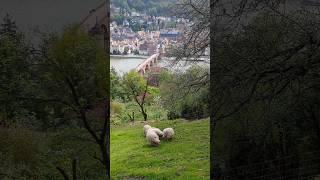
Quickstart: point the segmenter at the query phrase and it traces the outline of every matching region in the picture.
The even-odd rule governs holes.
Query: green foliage
[[[180,73],[171,74],[168,72],[162,72],[160,76],[161,81],[160,86],[161,98],[164,106],[168,111],[168,119],[172,119],[180,117],[188,119],[200,119],[209,116],[209,85],[206,83],[201,83],[201,81],[204,81],[202,77],[209,71],[206,67],[201,67],[195,66],[189,68],[186,72]],[[193,87],[193,83],[200,84]]]
[[[166,28],[176,28],[177,23],[175,22],[169,22],[165,24]]]
[[[312,61],[319,58],[319,46],[315,45],[320,41],[318,32],[319,26],[315,24],[320,19],[311,12],[306,11],[286,14],[285,17],[272,11],[266,11],[259,14],[243,27],[242,31],[228,36],[215,51],[215,60],[211,70],[211,75],[213,79],[212,93],[213,117],[216,121],[213,144],[216,149],[214,156],[215,162],[227,164],[227,168],[233,168],[245,165],[249,165],[259,162],[263,162],[289,156],[291,157],[308,152],[318,151],[320,135],[319,130],[319,85],[319,79],[314,76],[313,72],[319,72],[319,61]],[[290,159],[296,164],[305,158]],[[273,165],[268,165],[263,168],[271,169]],[[274,173],[282,173],[277,168]],[[295,23],[291,23],[294,18]]]
[[[146,12],[148,15],[155,16],[167,15],[172,12],[171,11],[170,7],[178,1],[174,0],[164,0],[160,1],[154,0],[127,0],[121,1],[115,0],[111,0],[111,2],[114,6],[119,7],[121,12],[119,13],[127,12],[125,11],[129,12],[133,10],[135,10],[139,12]]]
[[[159,88],[150,86],[148,89],[148,93],[152,96],[159,96],[160,94],[160,89]]]
[[[5,19],[5,24],[12,23],[9,25],[4,25],[0,30],[0,80],[0,103],[1,101],[0,110],[0,125],[6,126],[10,126],[14,124],[18,117],[19,112],[24,110],[23,104],[21,101],[17,101],[17,98],[25,95],[29,91],[30,75],[26,71],[29,65],[29,61],[30,55],[29,50],[25,42],[22,34],[15,31],[15,29],[10,29],[16,26],[11,21],[7,16]]]
[[[69,26],[61,35],[53,34],[45,34],[42,43],[39,48],[30,48],[30,44],[26,44],[21,34],[0,34],[0,104],[0,179],[58,179],[62,177],[55,167],[59,166],[71,175],[71,159],[78,159],[78,178],[101,179],[105,178],[105,170],[101,163],[92,157],[96,153],[98,157],[101,152],[97,145],[92,143],[87,131],[77,129],[83,125],[79,120],[79,112],[85,109],[88,114],[87,118],[90,120],[90,124],[96,128],[101,128],[101,116],[94,114],[103,114],[96,109],[102,101],[109,96],[109,69],[105,52],[94,39],[78,29],[78,26]],[[52,129],[58,134],[53,137]],[[72,128],[64,131],[62,127]]]
[[[17,179],[59,179],[62,178],[56,168],[58,166],[62,168],[70,175],[71,173],[71,159],[77,159],[77,166],[78,178],[86,178],[103,179],[104,175],[103,168],[99,162],[92,158],[91,153],[94,152],[99,153],[99,148],[86,139],[90,138],[84,130],[66,129],[60,130],[56,132],[49,132],[45,133],[41,132],[37,132],[19,128],[20,129],[1,129],[0,134],[0,157],[1,161],[0,170],[0,178]]]
[[[137,96],[141,95],[144,91],[147,83],[143,76],[142,76],[137,72],[133,71],[129,71],[131,72],[126,73],[123,78],[123,83],[125,87],[125,89],[129,96],[134,97],[132,96]]]
[[[115,14],[112,18],[112,21],[115,21],[118,25],[122,25],[124,20],[124,16]]]
[[[111,104],[111,120],[113,124],[117,124],[117,125],[125,123],[130,122],[130,118],[129,118],[128,114],[132,115],[132,112],[134,112],[134,116],[136,121],[140,121],[143,120],[143,117],[140,111],[141,111],[139,107],[137,106],[135,102],[131,101],[124,103],[123,103],[112,101]],[[162,107],[155,104],[148,104],[144,106],[147,110],[148,115],[148,119],[153,120],[164,120],[167,118],[166,114],[166,110]]]
[[[135,21],[132,21],[131,19],[130,23],[130,27],[129,25],[130,29],[132,29],[132,31],[136,32],[141,30],[141,26],[142,26],[139,22]],[[139,54],[139,52],[140,51],[136,50],[135,49],[134,54]]]
[[[98,98],[106,95],[107,91],[108,75],[108,71],[107,60],[102,48],[97,47],[95,40],[87,35],[86,33],[81,31],[77,29],[77,26],[66,28],[62,36],[53,41],[51,46],[48,52],[50,60],[48,60],[53,66],[48,68],[48,75],[52,75],[52,80],[57,81],[61,81],[66,83],[62,89],[65,92],[70,92],[70,89],[64,89],[69,87],[69,80],[74,81],[75,88],[80,92],[80,96],[84,96],[82,98],[92,95],[98,96]],[[60,74],[59,71],[64,71]],[[70,97],[73,95],[67,95]]]
[[[111,104],[111,114],[121,114],[123,110],[123,105],[122,104],[115,101],[112,101]]]
[[[104,175],[104,169],[102,165],[91,156],[94,154],[99,154],[99,148],[91,141],[89,141],[90,138],[88,134],[85,130],[71,129],[62,129],[55,133],[51,133],[47,140],[47,149],[42,153],[46,153],[42,156],[49,158],[50,164],[54,165],[54,169],[57,166],[64,169],[71,176],[71,163],[72,159],[76,159],[78,168],[78,178],[82,178],[87,177],[97,179],[103,179]],[[56,169],[52,172],[58,173]],[[57,174],[58,178],[62,175]],[[50,159],[50,156],[55,157]]]
[[[126,92],[125,91],[125,87],[122,81],[122,79],[118,73],[112,68],[110,71],[110,94],[111,98],[115,100],[126,101],[128,100],[128,96]]]
[[[6,154],[8,158],[13,160],[14,163],[19,164],[25,164],[33,166],[36,165],[37,161],[37,157],[36,157],[38,146],[37,148],[36,140],[33,135],[32,131],[24,129],[1,129],[1,146],[0,150],[1,152]]]
[[[0,178],[2,175],[2,173],[7,174],[7,178],[8,177],[31,178],[36,176],[37,172],[37,168],[39,165],[39,157],[38,155],[39,151],[38,140],[35,135],[35,133],[29,130],[20,128],[14,129],[7,129],[1,128],[0,135],[0,157],[1,161],[0,170]]]
[[[51,103],[46,103],[48,110],[52,112],[52,116],[61,119],[66,123],[73,121],[74,125],[78,119],[73,114],[79,112],[81,108],[88,108],[108,97],[109,91],[109,79],[109,69],[106,56],[104,50],[98,45],[94,39],[78,29],[78,26],[71,26],[66,28],[61,36],[52,35],[44,38],[43,45],[42,45],[44,53],[42,56],[37,59],[39,66],[33,69],[33,74],[42,74],[36,77],[36,87],[40,93],[36,94],[35,97],[45,102],[49,101]]]
[[[126,92],[127,92],[129,97],[131,97],[134,101],[140,108],[140,112],[142,113],[144,120],[145,121],[147,121],[147,111],[145,107],[146,101],[148,94],[147,95],[148,90],[148,86],[147,82],[144,78],[144,77],[139,74],[138,72],[134,71],[130,71],[130,72],[125,74],[123,78],[123,82],[125,86]]]

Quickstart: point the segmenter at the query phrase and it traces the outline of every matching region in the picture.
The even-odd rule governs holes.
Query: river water
[[[134,69],[141,63],[149,57],[143,56],[113,56],[113,54],[110,58],[110,66],[114,68],[118,73],[122,75],[123,74],[128,72],[133,69]]]
[[[112,67],[121,75],[130,71],[131,70],[135,69],[137,66],[148,58],[147,56],[137,56],[129,55],[127,56],[111,56],[110,63],[111,67]],[[171,59],[172,60],[166,59],[162,59],[158,65],[159,66],[163,67],[175,72],[180,71],[184,71],[190,67],[191,66],[197,64],[195,65],[205,66],[209,66],[209,64],[204,62],[194,62],[192,63],[184,61],[181,61],[177,63],[172,63],[175,62]]]

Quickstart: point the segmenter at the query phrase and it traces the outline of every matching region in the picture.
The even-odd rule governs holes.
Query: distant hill
[[[111,4],[116,7],[120,8],[122,11],[126,12],[135,11],[145,13],[149,15],[158,16],[163,15],[167,15],[171,13],[171,7],[178,1],[176,0],[120,0],[122,1],[116,0],[111,0]]]

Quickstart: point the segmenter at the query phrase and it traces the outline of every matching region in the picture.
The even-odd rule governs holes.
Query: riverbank
[[[134,55],[131,54],[127,55],[110,55],[111,58],[118,59],[146,59],[150,56],[138,55]]]

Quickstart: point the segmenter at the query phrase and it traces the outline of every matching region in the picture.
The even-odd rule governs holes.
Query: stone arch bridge
[[[137,66],[136,71],[142,75],[143,75],[147,72],[151,70],[151,66],[152,67],[157,63],[160,58],[160,54],[159,53],[155,53],[157,54],[154,54],[148,58],[143,62]]]

